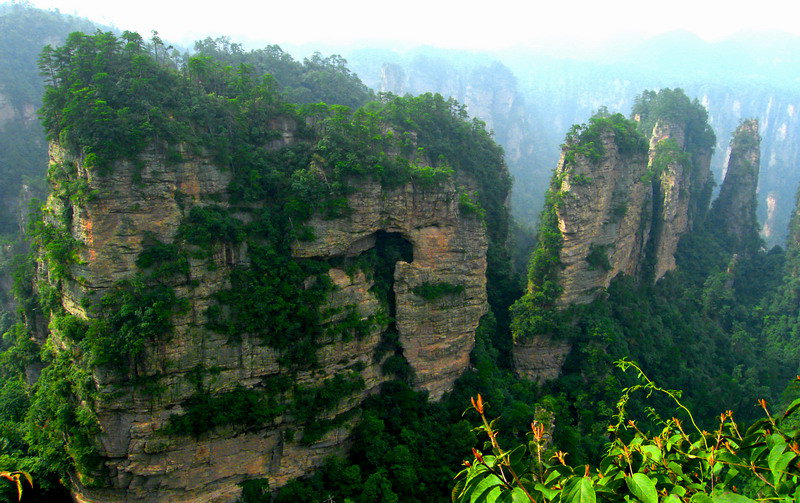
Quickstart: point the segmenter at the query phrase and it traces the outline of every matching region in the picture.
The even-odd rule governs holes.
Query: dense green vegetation
[[[604,135],[610,135],[620,153],[625,154],[645,153],[647,149],[647,139],[637,131],[637,123],[627,119],[620,113],[610,115],[604,108],[592,116],[587,124],[575,124],[566,135],[564,161],[565,166],[571,166],[578,155],[583,156],[591,162],[598,162],[606,153],[602,142]]]
[[[353,265],[375,279],[374,293],[384,307],[378,316],[363,318],[352,305],[333,311],[321,305],[333,288],[327,273],[332,263],[318,259],[298,260],[291,258],[291,243],[315,239],[306,222],[317,208],[325,219],[348,215],[347,197],[359,180],[370,177],[389,189],[409,182],[423,192],[451,183],[460,193],[460,208],[466,218],[495,218],[490,237],[494,282],[509,282],[505,244],[509,220],[504,205],[511,182],[503,167],[502,154],[480,122],[468,120],[465,107],[436,95],[400,98],[388,95],[357,110],[321,103],[298,107],[283,101],[291,85],[241,63],[236,68],[202,55],[183,62],[155,36],[149,43],[129,31],[120,36],[100,32],[91,36],[74,32],[61,47],[44,49],[40,64],[49,84],[41,114],[50,139],[68,152],[64,163],[52,165],[49,178],[55,189],[50,207],[33,216],[32,233],[36,256],[47,267],[44,274],[29,272],[20,277],[21,302],[33,308],[25,312],[28,323],[14,325],[2,369],[4,381],[22,386],[8,390],[8,407],[1,418],[21,432],[15,450],[2,450],[6,464],[27,469],[46,487],[77,468],[88,484],[101,484],[104,476],[90,441],[99,426],[92,410],[100,397],[91,371],[116,372],[120,390],[128,386],[155,398],[166,391],[157,374],[152,374],[144,358],[158,358],[158,347],[169,343],[175,317],[184,315],[186,301],[177,294],[197,287],[190,274],[194,267],[218,268],[214,253],[246,254],[247,260],[228,262],[230,286],[214,293],[203,329],[228,336],[230,345],[253,335],[279,351],[289,379],[255,388],[214,389],[218,368],[198,367],[187,376],[197,388],[159,434],[201,436],[219,427],[258,428],[287,413],[299,423],[295,441],[313,443],[330,429],[358,419],[355,412],[330,416],[340,402],[365,387],[358,364],[321,382],[319,388],[296,385],[293,372],[315,370],[318,338],[359,338],[378,327],[385,331],[376,361],[383,361],[382,372],[404,382],[412,378],[394,330],[393,267],[397,260],[413,261],[404,243],[382,234],[375,249],[356,258]],[[100,296],[82,301],[89,318],[68,314],[62,306],[64,285],[86,282],[80,275],[82,243],[69,233],[76,210],[108,196],[80,175],[83,168],[102,181],[122,166],[135,172],[134,182],[143,183],[141,157],[146,152],[161,155],[170,165],[203,155],[232,174],[226,195],[191,207],[186,197],[177,198],[185,214],[173,241],[165,244],[151,235],[144,236],[135,271]],[[42,355],[30,340],[30,330],[43,331],[48,318],[60,349]],[[325,74],[341,72],[347,86],[357,82],[339,60],[305,62]],[[44,377],[33,385],[21,384],[26,361],[45,365]],[[296,143],[280,146],[278,124],[292,124]],[[463,286],[436,283],[434,297],[461,293]],[[66,451],[57,441],[69,437]],[[320,87],[332,91],[333,83],[322,83]]]
[[[416,295],[430,301],[438,299],[445,296],[457,295],[464,291],[464,286],[445,282],[432,283],[428,282],[425,282],[413,288],[412,292]]]
[[[374,99],[373,91],[363,84],[355,74],[351,72],[347,65],[347,61],[338,55],[326,56],[316,53],[302,62],[295,61],[291,56],[276,45],[271,45],[261,49],[245,51],[241,44],[231,42],[228,37],[219,37],[214,39],[210,38],[195,42],[195,55],[235,68],[246,64],[256,74],[270,74],[278,84],[285,100],[294,103],[317,103],[321,102],[343,105],[354,108]]]
[[[567,452],[549,450],[544,423],[531,422],[530,442],[503,449],[497,439],[494,423],[489,421],[481,394],[471,400],[483,423],[476,429],[488,437],[483,450],[473,449],[474,461],[466,461],[453,492],[453,501],[520,502],[546,501],[576,503],[600,501],[640,501],[644,503],[695,501],[717,502],[796,501],[800,494],[800,474],[796,460],[800,454],[797,443],[799,432],[793,428],[800,399],[795,400],[782,416],[773,417],[764,399],[757,401],[766,416],[749,426],[735,423],[731,410],[719,414],[717,428],[707,431],[699,428],[691,411],[680,401],[680,392],[659,387],[633,362],[622,360],[615,363],[622,371],[633,370],[641,382],[624,390],[616,406],[617,413],[608,430],[614,435],[603,457],[595,467],[566,462]],[[666,420],[656,416],[662,431],[656,435],[645,433],[627,411],[628,402],[636,391],[651,396],[655,393],[673,400],[678,415]]]
[[[149,348],[169,343],[175,317],[183,314],[185,303],[178,293],[198,287],[189,278],[192,267],[230,267],[229,286],[213,294],[202,328],[227,337],[230,345],[250,336],[278,351],[287,374],[254,387],[214,388],[221,368],[198,366],[186,376],[196,388],[159,434],[201,437],[221,427],[244,431],[265,426],[286,414],[302,425],[286,439],[311,444],[332,428],[355,423],[353,447],[346,458],[331,458],[316,475],[271,493],[264,480],[244,484],[242,502],[289,501],[420,502],[447,500],[461,461],[478,442],[462,414],[470,396],[483,393],[499,417],[497,442],[508,445],[524,438],[533,419],[546,425],[555,450],[569,451],[572,466],[597,459],[609,469],[607,425],[615,420],[618,391],[638,381],[612,365],[618,358],[633,357],[659,382],[687,390],[681,401],[694,410],[700,428],[714,428],[718,412],[729,409],[744,420],[753,420],[755,397],[776,397],[795,370],[797,350],[797,249],[764,251],[733,261],[731,244],[701,224],[681,244],[678,269],[656,284],[619,277],[595,303],[557,311],[560,236],[555,213],[562,197],[554,180],[540,223],[539,244],[530,261],[527,292],[509,315],[508,306],[521,296],[508,260],[509,218],[504,204],[511,182],[503,168],[502,153],[479,121],[470,120],[464,107],[438,95],[374,97],[337,57],[314,56],[300,64],[276,47],[248,52],[224,38],[197,43],[198,56],[184,60],[154,37],[149,43],[127,31],[120,38],[108,33],[70,36],[65,46],[44,51],[41,65],[50,83],[43,112],[50,138],[70,151],[76,163],[50,167],[59,211],[35,216],[32,237],[38,258],[48,269],[35,274],[32,259],[20,270],[18,288],[26,318],[6,331],[0,360],[0,423],[6,433],[0,448],[0,470],[30,470],[40,486],[57,490],[59,478],[77,467],[88,485],[104,483],[91,438],[99,426],[92,407],[102,399],[90,372],[114,370],[141,393],[159,396],[164,386],[139,365]],[[410,183],[423,193],[446,184],[456,185],[461,215],[485,221],[490,240],[488,282],[491,312],[482,319],[470,368],[446,399],[434,404],[408,384],[413,380],[394,326],[394,263],[413,260],[410,243],[391,233],[378,233],[375,248],[355,257],[333,260],[291,258],[291,244],[315,239],[307,221],[316,209],[324,219],[348,216],[347,197],[365,177],[390,188]],[[79,164],[101,179],[123,166],[141,167],[141,154],[153,151],[174,164],[205,155],[232,174],[225,196],[183,207],[184,217],[173,242],[165,243],[147,235],[131,275],[85,305],[89,319],[69,314],[62,307],[64,284],[79,282],[80,245],[68,231],[75,208],[101,197],[77,176]],[[311,387],[295,383],[296,372],[315,371],[320,338],[359,338],[378,327],[384,335],[373,357],[393,379],[357,412],[335,415],[338,406],[366,386],[357,363]],[[510,369],[511,332],[518,337],[544,333],[569,340],[573,348],[560,378],[542,386],[516,378]],[[620,115],[601,114],[571,132],[566,143],[572,153],[596,162],[602,154],[602,136],[611,132],[621,151],[645,153],[646,142],[634,123]],[[332,313],[322,305],[333,287],[326,272],[333,266],[364,273],[374,281],[372,292],[382,305],[380,316],[363,319],[352,305]],[[645,125],[660,118],[689,118],[691,145],[706,148],[710,142],[705,117],[681,92],[644,93],[636,110]],[[438,282],[419,285],[412,291],[426,301],[462,294],[463,285]],[[572,468],[548,467],[561,475],[567,494],[589,489]],[[619,493],[652,496],[645,481],[636,490],[617,477],[607,484]],[[788,456],[791,433],[766,439],[780,460]],[[588,261],[595,268],[608,268],[607,248],[595,245]],[[665,144],[663,162],[687,162],[686,153]],[[295,144],[282,145],[278,122],[292,123]],[[53,335],[42,351],[31,337],[42,335],[49,318]],[[647,405],[633,396],[626,404],[631,414],[641,414]],[[28,367],[44,368],[35,385],[24,379]],[[611,448],[635,450],[626,432]],[[673,444],[687,450],[703,433],[688,442],[682,437]],[[639,423],[642,430],[660,421],[644,415]],[[647,461],[636,452],[637,475]],[[223,266],[214,254],[231,258]],[[705,473],[702,463],[687,467]]]
[[[691,152],[697,149],[713,149],[717,139],[708,121],[708,112],[697,99],[691,100],[680,88],[672,89],[667,88],[656,91],[645,91],[636,98],[633,106],[632,115],[638,117],[639,129],[649,136],[658,122],[681,124],[685,124],[685,132],[687,143],[685,150]]]

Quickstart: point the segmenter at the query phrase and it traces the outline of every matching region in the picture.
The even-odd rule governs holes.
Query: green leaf
[[[691,497],[690,502],[693,503],[714,503],[714,500],[708,495],[704,493],[696,493]]]
[[[596,503],[596,493],[591,479],[587,477],[578,477],[576,476],[567,483],[562,494],[562,501],[566,503]]]
[[[497,503],[530,503],[530,500],[525,493],[520,487],[516,487],[511,491],[503,492],[501,496],[497,499]]]
[[[548,488],[540,483],[536,483],[535,489],[540,492],[548,499],[552,500],[557,496],[560,491],[556,489],[552,489]]]
[[[768,463],[776,485],[782,476],[788,465],[796,455],[792,452],[784,452],[786,445],[785,443],[776,443],[770,451],[768,458]]]
[[[451,500],[454,502],[459,501],[463,493],[467,480],[466,478],[459,478],[456,482],[451,491]],[[460,477],[466,470],[462,470],[456,477]]]
[[[626,478],[626,483],[631,493],[644,503],[658,503],[658,497],[654,482],[647,475],[640,473],[635,473],[630,477]]]
[[[480,480],[481,481],[473,486],[468,483],[465,493],[469,495],[469,503],[477,503],[485,501],[491,502],[495,499],[487,499],[492,490],[503,484],[502,480],[494,474],[489,474]]]
[[[800,398],[797,398],[791,403],[783,415],[784,418],[787,417],[797,410],[800,405]]]
[[[649,458],[654,462],[658,462],[662,459],[661,450],[657,446],[651,445],[645,445],[640,448],[645,456]]]
[[[714,496],[712,500],[716,503],[755,503],[755,501],[751,499],[741,495],[729,492],[727,492],[722,494]]]
[[[685,496],[687,491],[684,487],[676,485],[671,490],[671,494],[682,498],[683,497]]]
[[[495,486],[488,488],[476,497],[472,496],[471,503],[493,503],[498,502],[503,493],[500,487],[495,485]]]

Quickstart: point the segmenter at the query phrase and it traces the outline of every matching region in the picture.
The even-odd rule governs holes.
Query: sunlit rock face
[[[608,129],[600,134],[602,156],[595,158],[570,152],[571,145],[565,146],[554,176],[555,211],[562,240],[559,258],[558,281],[562,291],[556,302],[556,308],[562,309],[572,304],[590,303],[603,294],[613,279],[622,274],[641,280],[657,281],[676,267],[675,256],[680,238],[705,217],[711,183],[710,164],[711,148],[693,148],[687,145],[685,123],[660,121],[655,125],[646,151],[621,151],[615,131]],[[516,340],[513,347],[513,358],[517,374],[539,381],[557,378],[571,347],[570,342],[551,338],[550,334],[536,334],[528,340]]]
[[[558,191],[561,195],[557,211],[563,243],[560,255],[562,266],[559,279],[563,292],[559,300],[560,306],[591,302],[619,273],[637,277],[643,274],[648,253],[652,254],[652,279],[656,281],[675,268],[675,254],[680,237],[692,229],[695,223],[705,215],[706,196],[703,192],[710,182],[710,149],[686,152],[685,126],[681,123],[658,122],[653,130],[647,154],[621,153],[616,143],[614,131],[607,131],[602,134],[603,156],[595,161],[579,154],[566,166],[564,153],[553,177],[559,181]]]
[[[404,355],[414,370],[416,386],[427,391],[434,400],[451,389],[454,381],[468,365],[478,321],[487,311],[486,284],[486,258],[487,240],[484,223],[480,219],[462,216],[458,206],[458,195],[454,185],[448,184],[436,189],[417,187],[411,184],[387,191],[377,183],[360,183],[347,201],[354,212],[348,218],[332,220],[316,217],[311,222],[317,238],[314,242],[296,244],[294,252],[297,257],[328,257],[359,253],[373,246],[382,233],[397,233],[412,245],[412,261],[398,261],[394,274],[395,316]],[[462,286],[461,292],[430,300],[419,297],[411,290],[423,284],[439,282]]]
[[[618,274],[636,275],[640,270],[646,241],[649,234],[651,187],[645,178],[647,167],[646,157],[641,153],[621,154],[616,144],[613,132],[607,131],[602,134],[603,156],[596,162],[580,155],[575,156],[574,162],[567,164],[563,155],[555,174],[556,179],[560,179],[561,203],[557,206],[558,224],[563,240],[560,256],[562,267],[559,277],[563,292],[558,301],[560,305],[591,302]]]
[[[375,294],[375,278],[362,271],[333,264],[326,273],[333,287],[324,303],[323,327],[336,327],[354,308],[357,319],[376,319],[360,336],[322,335],[316,342],[317,364],[312,368],[288,369],[283,359],[285,352],[269,346],[254,334],[222,335],[209,328],[207,312],[219,291],[230,287],[231,272],[250,263],[246,243],[215,243],[209,256],[190,256],[187,277],[166,280],[188,307],[172,315],[173,333],[148,344],[131,368],[92,367],[91,376],[102,399],[93,405],[101,430],[93,440],[102,464],[90,485],[84,473],[73,476],[74,498],[82,502],[236,502],[243,481],[265,477],[274,489],[319,467],[327,456],[345,450],[362,401],[393,376],[385,374],[380,367],[392,355],[378,351],[387,329],[397,330],[398,350],[411,367],[410,383],[436,401],[468,367],[478,321],[487,311],[486,276],[487,226],[479,216],[461,213],[458,188],[454,180],[423,188],[411,182],[389,189],[367,179],[353,181],[347,200],[350,211],[342,218],[314,215],[308,223],[316,239],[293,243],[292,254],[296,260],[324,260],[334,264],[380,247],[385,240],[401,243],[408,250],[395,264],[388,302]],[[182,152],[181,162],[168,163],[158,149],[146,150],[138,164],[120,162],[102,176],[55,143],[51,148],[51,164],[73,166],[70,182],[83,181],[93,195],[79,202],[51,196],[45,212],[50,215],[69,215],[66,231],[79,242],[79,258],[63,286],[62,307],[68,313],[87,320],[94,316],[85,299],[96,299],[136,271],[136,261],[149,239],[171,244],[191,207],[211,204],[235,212],[227,190],[232,174],[199,153]],[[197,436],[165,433],[171,416],[185,413],[187,401],[197,394],[198,384],[210,396],[242,388],[260,390],[283,375],[302,388],[319,387],[336,376],[356,373],[364,385],[318,416],[320,420],[344,418],[316,441],[302,442],[303,426],[290,411],[277,415],[266,424],[218,426]],[[420,297],[414,290],[425,283],[455,285],[455,291],[432,299]],[[279,120],[270,126],[282,132],[272,149],[293,143],[295,125]],[[48,336],[61,351],[75,350],[57,329],[40,333],[41,340]],[[291,389],[276,396],[277,401],[292,401]],[[214,369],[197,382],[198,369]],[[248,213],[235,213],[247,224]],[[39,272],[46,281],[45,266]]]

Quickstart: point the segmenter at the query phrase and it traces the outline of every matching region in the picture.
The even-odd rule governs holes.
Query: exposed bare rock
[[[737,252],[750,253],[756,251],[759,244],[758,231],[759,227],[756,215],[758,181],[760,162],[760,146],[759,125],[756,119],[743,120],[735,132],[731,141],[726,174],[718,198],[715,202],[712,217],[721,230],[731,238],[733,247]]]
[[[404,353],[415,372],[417,386],[428,391],[433,399],[437,399],[448,390],[469,364],[469,355],[474,345],[474,333],[480,318],[487,310],[486,285],[486,255],[487,241],[484,224],[480,219],[460,216],[457,191],[452,183],[433,189],[422,188],[409,184],[387,191],[374,182],[356,184],[356,190],[347,200],[354,211],[350,217],[336,220],[313,219],[311,223],[317,236],[315,242],[295,244],[294,254],[299,257],[327,257],[357,253],[374,241],[376,231],[398,233],[413,245],[413,263],[399,262],[395,271],[396,315],[399,334]],[[443,282],[463,286],[463,292],[432,300],[422,299],[413,293],[412,289],[425,283]]]
[[[650,140],[649,171],[659,176],[655,185],[654,210],[654,267],[653,276],[656,281],[669,271],[674,270],[676,266],[675,259],[678,243],[682,235],[691,230],[696,219],[703,217],[706,202],[700,194],[709,182],[711,175],[710,169],[711,149],[705,149],[687,153],[687,145],[685,124],[677,122],[667,122],[659,121],[655,126]]]
[[[562,307],[573,303],[589,303],[620,273],[635,275],[640,271],[644,249],[649,231],[649,208],[652,186],[643,178],[646,173],[646,160],[642,153],[623,154],[619,152],[613,131],[602,132],[601,139],[604,153],[601,159],[594,161],[577,154],[573,163],[566,163],[564,154],[554,176],[562,181],[559,188],[563,202],[556,208],[563,240],[560,256],[562,267],[559,281],[564,291],[558,301]]]
[[[281,359],[283,352],[265,344],[258,336],[243,333],[235,339],[208,329],[206,313],[218,291],[230,287],[230,271],[249,262],[246,244],[218,243],[212,246],[210,257],[190,257],[188,278],[173,285],[178,296],[188,302],[189,309],[173,316],[174,334],[151,343],[130,369],[98,367],[91,370],[103,399],[94,406],[101,432],[95,440],[106,471],[101,487],[86,486],[82,477],[74,477],[75,501],[90,502],[146,501],[151,502],[236,501],[244,480],[266,477],[274,489],[319,467],[325,458],[346,448],[359,404],[389,378],[380,369],[387,356],[375,358],[387,321],[373,323],[366,334],[348,339],[325,332],[316,342],[317,365],[313,368],[288,369]],[[351,181],[355,190],[348,195],[349,215],[331,220],[318,214],[307,224],[314,228],[315,241],[294,243],[293,255],[298,258],[354,257],[371,248],[387,233],[398,234],[412,245],[414,260],[397,262],[394,275],[395,317],[402,352],[414,370],[414,385],[438,400],[468,367],[478,321],[487,311],[486,282],[487,227],[479,217],[461,214],[455,179],[433,187],[408,184],[385,190],[377,181]],[[67,312],[85,320],[96,315],[86,308],[88,298],[97,298],[136,270],[136,261],[148,238],[171,244],[191,206],[213,204],[227,209],[229,174],[203,155],[184,151],[180,163],[165,163],[163,153],[153,148],[144,153],[139,164],[120,162],[102,176],[57,145],[51,146],[51,162],[55,167],[68,165],[72,177],[86,182],[90,196],[75,202],[58,196],[58,184],[46,207],[50,216],[69,214],[69,233],[81,243],[79,260],[71,269],[73,279],[64,281],[62,304]],[[215,428],[198,436],[166,433],[171,415],[184,414],[187,400],[198,393],[198,384],[190,376],[199,369],[215,369],[200,380],[204,393],[213,395],[238,389],[261,389],[267,379],[290,377],[295,387],[314,388],[339,375],[356,372],[364,387],[341,400],[333,409],[319,412],[319,419],[344,418],[318,440],[307,444],[301,441],[303,426],[289,409],[266,424],[247,427],[234,424]],[[374,283],[364,272],[331,267],[327,274],[334,287],[325,301],[325,326],[335,326],[353,309],[362,321],[378,315],[386,308],[371,290]],[[420,298],[413,290],[425,282],[457,285],[459,291],[433,299]],[[266,148],[277,148],[294,143],[294,124],[277,120],[273,126],[283,134]],[[70,345],[55,329],[51,336],[63,350]],[[286,403],[292,402],[291,389],[278,397]]]
[[[539,335],[526,340],[515,341],[512,355],[515,369],[518,375],[539,382],[545,382],[558,378],[561,374],[561,369],[572,346],[570,341],[554,339],[545,335]]]

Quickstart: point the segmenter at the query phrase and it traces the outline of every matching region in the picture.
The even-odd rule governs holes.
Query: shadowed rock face
[[[195,437],[162,433],[171,415],[184,413],[185,401],[197,392],[189,376],[196,368],[215,368],[215,375],[202,383],[210,395],[238,389],[260,389],[268,379],[290,375],[299,386],[315,388],[340,373],[357,372],[365,386],[322,413],[320,419],[332,419],[357,408],[366,397],[392,376],[384,376],[380,367],[389,355],[374,357],[389,322],[375,322],[364,335],[346,340],[336,335],[324,335],[317,342],[317,366],[312,369],[287,369],[281,361],[282,352],[247,333],[235,339],[208,329],[206,313],[218,291],[230,287],[230,271],[249,263],[246,244],[214,243],[210,258],[190,257],[188,278],[173,283],[176,294],[188,302],[188,309],[173,316],[174,333],[151,343],[131,369],[92,368],[92,376],[103,398],[95,407],[101,432],[95,440],[107,476],[101,480],[104,487],[87,487],[75,476],[75,499],[87,502],[154,501],[236,501],[244,479],[267,478],[273,489],[320,466],[326,457],[345,448],[356,413],[309,446],[291,433],[304,427],[289,412],[278,415],[269,424],[252,427],[225,425]],[[295,243],[292,253],[296,259],[354,257],[377,246],[388,235],[398,236],[411,247],[411,256],[395,263],[392,283],[393,311],[401,352],[413,370],[413,385],[438,400],[467,368],[478,322],[486,310],[486,226],[479,217],[461,214],[457,187],[452,179],[434,187],[418,187],[412,183],[385,190],[377,181],[357,180],[348,196],[349,216],[331,220],[316,215],[307,224],[314,229],[315,241]],[[119,162],[108,176],[98,176],[57,145],[51,146],[52,163],[71,163],[95,195],[78,205],[53,196],[46,207],[54,214],[71,213],[69,233],[81,243],[79,261],[63,288],[63,306],[67,312],[83,318],[92,316],[84,307],[86,297],[101,295],[134,271],[146,236],[168,244],[174,241],[180,224],[193,206],[210,204],[229,209],[227,189],[231,175],[206,158],[184,152],[183,162],[168,164],[155,149],[145,153],[139,166]],[[387,308],[372,290],[375,280],[363,272],[332,266],[327,273],[334,287],[323,304],[328,316],[322,324],[335,327],[353,305],[360,319],[381,314]],[[458,285],[458,291],[432,299],[420,298],[413,290],[424,283]],[[283,132],[278,147],[293,143],[293,123],[273,124]],[[164,391],[154,394],[133,382],[132,377],[146,379]],[[49,335],[62,350],[69,346],[56,330]],[[292,392],[284,392],[278,399],[290,402]]]
[[[759,245],[759,227],[756,215],[758,181],[760,162],[760,146],[759,125],[757,120],[751,119],[742,122],[736,130],[730,144],[730,150],[725,177],[718,198],[715,202],[712,217],[721,230],[731,238],[735,251],[742,253],[754,253]]]
[[[571,342],[561,339],[553,339],[546,335],[537,335],[528,340],[515,342],[512,355],[516,372],[520,375],[538,382],[545,382],[558,378],[561,374],[561,368],[572,347]]]

